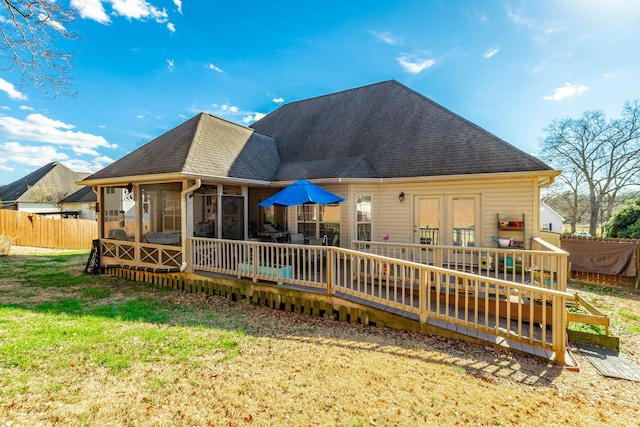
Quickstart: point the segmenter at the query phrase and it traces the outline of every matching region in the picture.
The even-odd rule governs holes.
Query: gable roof
[[[63,203],[88,203],[97,202],[97,194],[93,190],[91,186],[84,186],[77,191],[67,197],[63,201]]]
[[[218,177],[270,181],[280,164],[276,146],[272,138],[252,129],[221,119],[206,113],[201,113],[151,141],[89,177],[85,181],[114,178],[176,173],[184,175]]]
[[[275,176],[277,180],[284,180],[344,177],[390,178],[513,172],[552,171],[551,167],[418,93],[392,80],[287,104],[254,123],[251,127],[275,138],[280,155],[281,165]],[[348,159],[352,159],[353,169],[341,167]]]
[[[72,194],[81,188],[75,183],[86,176],[88,174],[75,172],[58,162],[52,162],[45,165],[31,173],[11,183],[0,187],[0,197],[4,203],[15,202],[39,202],[37,192],[37,188],[42,187],[50,188],[61,194]]]

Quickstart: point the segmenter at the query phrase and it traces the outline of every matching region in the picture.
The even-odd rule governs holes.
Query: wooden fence
[[[640,289],[640,240],[634,239],[625,239],[582,236],[575,236],[571,234],[563,234],[561,238],[561,246],[563,241],[573,240],[574,241],[579,241],[587,245],[591,242],[615,242],[627,244],[635,244],[635,258],[634,260],[636,272],[634,277],[621,275],[615,273],[607,274],[603,272],[594,272],[576,271],[570,264],[570,278],[582,281],[630,289]]]
[[[12,238],[12,245],[64,249],[91,249],[92,240],[97,238],[97,222],[92,220],[76,219],[52,219],[32,213],[0,209],[0,234]]]

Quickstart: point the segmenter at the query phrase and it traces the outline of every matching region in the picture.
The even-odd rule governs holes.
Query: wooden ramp
[[[507,330],[506,320],[489,315],[487,332],[478,330],[458,324],[435,318],[427,318],[427,325],[442,331],[440,335],[463,339],[474,342],[481,342],[511,351],[532,356],[546,360],[555,361],[556,357],[554,352],[514,340],[509,339],[490,332],[499,328],[503,331]],[[418,316],[413,313],[369,301],[364,299],[341,293],[336,293],[335,296],[361,305],[419,322]],[[527,325],[522,325],[524,335],[534,334],[536,338],[540,340],[542,336],[542,329],[537,325],[532,329]],[[465,311],[459,308],[456,319],[465,319]],[[551,331],[546,332],[546,342],[551,343],[552,338]],[[512,321],[510,326],[513,330],[518,327],[516,321]],[[451,305],[449,309],[451,315],[454,309]],[[571,361],[571,357],[565,357],[565,361]],[[432,311],[436,307],[432,305]]]

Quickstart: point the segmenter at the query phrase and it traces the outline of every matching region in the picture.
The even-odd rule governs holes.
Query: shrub
[[[605,225],[605,236],[610,237],[625,238],[640,239],[640,198],[626,202],[620,210],[614,214],[610,220]]]

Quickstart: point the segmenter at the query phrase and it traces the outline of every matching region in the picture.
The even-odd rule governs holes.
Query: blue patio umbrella
[[[282,206],[284,207],[308,204],[330,204],[344,201],[345,199],[322,188],[304,179],[300,179],[258,204],[263,207],[274,206]],[[306,222],[306,217],[302,219]]]
[[[322,188],[304,179],[300,179],[258,204],[263,207],[274,206],[292,206],[306,204],[330,204],[344,201],[345,199]]]

